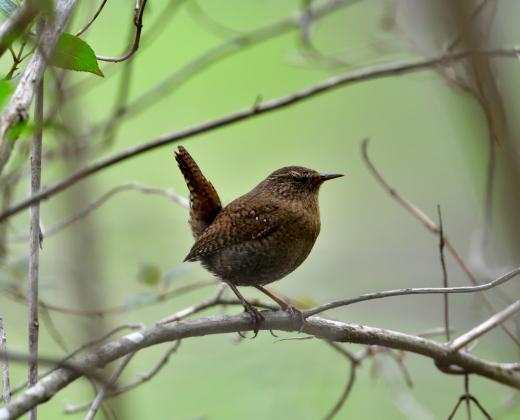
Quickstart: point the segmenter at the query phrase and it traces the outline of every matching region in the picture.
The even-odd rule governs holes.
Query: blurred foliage
[[[483,114],[475,101],[447,84],[434,70],[350,85],[296,106],[183,141],[226,203],[249,190],[272,170],[294,163],[324,171],[347,173],[346,177],[323,188],[321,195],[322,232],[307,262],[273,288],[293,299],[300,297],[309,305],[383,289],[442,285],[437,240],[400,208],[375,183],[360,158],[360,139],[371,137],[370,157],[390,182],[434,219],[436,204],[442,205],[445,231],[469,261],[474,257],[474,245],[481,228],[488,140]],[[413,1],[401,1],[394,11],[391,1],[363,0],[323,18],[310,27],[312,44],[328,58],[315,58],[298,31],[290,31],[218,61],[140,110],[144,94],[199,55],[227,42],[227,38],[293,15],[303,2],[295,0],[232,1],[200,0],[197,5],[221,29],[209,24],[181,1],[154,0],[144,15],[144,36],[127,75],[123,63],[101,65],[105,79],[83,74],[67,74],[66,103],[58,109],[56,121],[45,126],[45,151],[74,150],[83,135],[103,156],[253,105],[260,94],[264,100],[291,93],[339,73],[374,64],[432,53],[454,36],[436,23],[436,12]],[[265,332],[256,339],[239,341],[223,335],[185,340],[162,372],[147,384],[119,398],[118,419],[321,419],[336,402],[348,378],[348,365],[343,358],[318,340],[278,342]],[[88,286],[102,297],[98,307],[123,304],[128,311],[105,319],[104,329],[127,322],[152,322],[211,296],[215,290],[202,289],[149,306],[158,296],[149,286],[167,287],[173,278],[179,286],[210,278],[200,266],[179,265],[192,244],[186,209],[150,196],[121,194],[63,233],[43,240],[41,275],[55,286],[41,290],[41,299],[62,306],[83,308],[82,296],[76,294],[78,278],[88,278]],[[462,378],[440,374],[430,361],[411,355],[404,358],[415,385],[409,390],[394,361],[379,355],[374,370],[369,360],[362,365],[355,388],[337,418],[433,419],[446,417],[463,390]],[[81,209],[109,188],[132,181],[187,193],[169,146],[121,163],[42,204],[43,226],[69,217],[71,208]],[[441,297],[415,296],[359,304],[327,314],[344,321],[410,332],[423,330],[442,325]],[[116,55],[127,49],[135,2],[111,0],[93,26],[81,37],[99,54]],[[507,205],[503,173],[498,172],[497,211],[485,259],[493,275],[519,263],[504,237],[511,226],[504,222],[499,210]],[[5,316],[9,349],[25,349],[26,307],[1,295],[0,310]],[[487,317],[480,300],[473,296],[450,296],[453,326],[459,333]],[[493,33],[501,45],[512,46],[520,35],[518,2],[501,0]],[[39,409],[41,418],[82,418],[63,414],[65,402],[79,403],[93,397],[89,383],[81,381],[69,387]],[[491,412],[496,413],[516,395],[510,389],[473,377],[470,389]],[[56,326],[71,348],[85,341],[86,326],[101,326],[101,320],[51,313]],[[476,353],[501,361],[517,360],[518,352],[499,329],[481,340]],[[92,156],[88,153],[43,163],[44,184],[50,184],[84,165]],[[140,352],[123,375],[122,384],[154,365],[163,347]],[[129,114],[122,117],[112,139],[102,130],[89,137],[92,128],[103,126],[120,105],[121,95],[126,96]],[[93,14],[99,1],[81,0],[68,32],[77,31]],[[57,356],[62,354],[43,323],[40,348],[43,354]],[[27,139],[20,138],[10,168],[28,160]],[[450,285],[467,284],[467,279],[448,257]],[[11,263],[28,252],[26,243],[17,243],[9,250]],[[14,231],[27,232],[27,215],[22,213],[11,222]],[[50,91],[62,74],[56,69],[48,72],[45,90]],[[25,379],[24,366],[13,366],[13,384]],[[518,72],[517,60],[499,63],[510,73]],[[18,198],[26,195],[28,179],[17,188]],[[500,418],[517,419],[519,405]],[[503,288],[511,296],[518,296],[518,285]],[[126,76],[131,81],[121,93],[119,85]],[[51,109],[57,99],[49,95],[46,108]],[[92,259],[77,257],[95,249]],[[245,296],[259,296],[254,291],[243,289]],[[7,72],[10,64],[2,62],[0,67]]]

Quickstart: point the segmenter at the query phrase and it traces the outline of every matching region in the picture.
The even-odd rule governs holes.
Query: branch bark
[[[9,403],[11,396],[10,380],[9,369],[9,363],[7,355],[7,351],[6,336],[3,319],[0,315],[0,353],[2,353],[0,356],[0,363],[2,379],[2,398],[5,404]]]
[[[30,214],[29,274],[28,285],[28,333],[29,353],[30,357],[28,365],[28,386],[32,386],[37,382],[38,376],[38,340],[39,330],[38,307],[39,254],[41,243],[40,220],[40,204],[37,203],[31,207]],[[44,79],[42,78],[37,89],[35,107],[35,118],[36,128],[32,142],[31,163],[31,193],[35,194],[39,192],[41,185],[42,149],[43,117],[43,106],[44,96],[43,87]],[[29,420],[36,420],[37,416],[35,407],[30,413]],[[44,23],[42,19],[38,24],[39,29],[43,28]]]
[[[54,20],[52,25],[47,25],[40,38],[38,46],[24,72],[13,94],[9,103],[5,108],[0,117],[0,175],[8,160],[12,151],[14,139],[10,139],[8,133],[11,128],[21,121],[27,120],[28,116],[28,111],[37,88],[41,81],[48,62],[48,58],[52,52],[60,35],[63,31],[77,0],[58,0],[53,16]]]
[[[34,0],[25,0],[14,12],[0,27],[0,57],[2,56],[14,40],[18,38],[37,15],[38,9]]]
[[[25,392],[12,400],[10,404],[0,410],[0,419],[7,420],[17,418],[35,406],[51,398],[60,390],[79,377],[78,371],[87,369],[92,370],[103,366],[126,355],[157,344],[192,337],[252,330],[251,319],[246,313],[232,316],[226,315],[213,316],[167,324],[157,324],[138,332],[131,333],[110,342],[84,355],[73,358],[73,363],[81,369],[75,371],[59,368]],[[464,352],[453,351],[449,346],[419,337],[399,332],[366,326],[349,324],[316,317],[306,319],[302,332],[330,341],[346,342],[370,345],[377,345],[415,353],[433,359],[438,367],[455,365],[470,373],[476,374],[520,390],[520,373],[507,369],[508,365],[485,360]],[[259,327],[263,330],[277,330],[295,332],[300,330],[301,322],[299,318],[293,318],[283,311],[263,312],[265,320]]]

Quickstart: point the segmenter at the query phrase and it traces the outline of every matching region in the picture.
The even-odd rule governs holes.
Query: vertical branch
[[[466,373],[464,376],[464,385],[465,397],[467,416],[468,420],[472,420],[471,407],[471,402],[469,388],[469,374]]]
[[[2,397],[4,404],[8,404],[10,401],[11,392],[10,385],[9,369],[8,362],[6,340],[6,336],[3,321],[3,319],[0,315],[0,362],[2,373]]]
[[[39,266],[39,252],[41,244],[40,219],[40,207],[38,202],[30,208],[30,240],[29,273],[28,301],[29,307],[28,327],[29,333],[29,360],[28,387],[34,385],[38,379],[38,334],[39,330],[38,311],[38,288]],[[31,194],[35,194],[39,192],[41,183],[41,175],[43,116],[43,76],[37,88],[35,103],[35,131],[32,144],[31,159]],[[36,408],[33,408],[29,415],[29,420],[36,420],[37,416]],[[38,24],[38,33],[42,33],[43,19]]]
[[[439,222],[439,246],[440,258],[443,275],[443,287],[448,289],[448,277],[445,259],[444,253],[445,243],[443,225],[442,218],[441,209],[440,205],[437,205],[437,209]],[[444,299],[444,323],[446,340],[450,341],[449,311],[448,293],[446,293],[443,295]]]

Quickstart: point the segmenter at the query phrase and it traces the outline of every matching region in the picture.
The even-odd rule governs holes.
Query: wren
[[[308,256],[320,232],[320,219],[318,197],[320,187],[325,181],[344,176],[340,174],[323,174],[308,168],[297,166],[284,167],[273,172],[249,192],[233,201],[223,208],[219,197],[213,186],[205,177],[196,163],[184,147],[179,146],[175,158],[187,184],[190,194],[190,217],[189,221],[195,242],[184,261],[200,261],[203,266],[231,288],[252,318],[255,336],[258,332],[258,325],[264,318],[240,293],[237,286],[252,286],[270,297],[284,310],[292,314],[299,311],[264,287],[266,285],[284,277],[296,269]]]

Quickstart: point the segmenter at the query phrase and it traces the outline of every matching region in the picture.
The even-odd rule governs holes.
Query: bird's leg
[[[292,317],[297,316],[300,321],[300,325],[299,332],[301,332],[304,324],[304,320],[303,313],[297,308],[287,302],[283,299],[277,296],[272,292],[262,286],[256,285],[255,288],[263,293],[269,297],[279,305],[282,310],[290,314]]]
[[[254,338],[258,335],[259,327],[260,324],[264,319],[263,315],[247,301],[239,291],[236,286],[230,283],[227,283],[228,285],[238,298],[242,304],[244,308],[245,312],[246,312],[251,316],[253,324]]]

